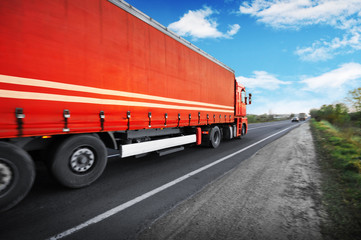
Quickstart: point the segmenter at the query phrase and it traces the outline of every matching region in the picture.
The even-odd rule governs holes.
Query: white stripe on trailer
[[[80,85],[64,83],[28,78],[19,77],[4,75],[0,75],[0,82],[2,83],[19,85],[23,86],[40,87],[55,89],[73,91],[89,93],[94,94],[99,94],[120,97],[136,98],[149,100],[175,103],[180,104],[184,104],[201,106],[210,107],[222,108],[230,110],[234,110],[234,106],[229,106],[202,102],[186,100],[164,97],[152,95],[130,92],[121,91],[117,90],[105,89]]]
[[[24,99],[29,100],[55,101],[62,102],[82,103],[91,104],[111,105],[120,106],[143,107],[148,107],[168,109],[190,110],[199,111],[207,111],[229,113],[233,113],[233,110],[228,110],[212,108],[190,106],[186,106],[162,104],[146,102],[128,101],[113,99],[107,99],[86,97],[65,95],[44,93],[34,92],[29,92],[9,90],[0,90],[0,98]]]

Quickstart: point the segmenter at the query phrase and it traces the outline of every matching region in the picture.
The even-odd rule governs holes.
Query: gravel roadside
[[[198,193],[177,206],[154,223],[139,235],[138,239],[321,239],[320,225],[323,217],[320,202],[320,175],[315,153],[312,136],[307,122],[284,136],[264,147],[252,157],[244,161],[236,168],[211,184]]]

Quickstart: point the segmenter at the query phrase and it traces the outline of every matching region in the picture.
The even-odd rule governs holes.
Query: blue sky
[[[318,1],[308,0],[251,0],[247,1],[239,0],[216,0],[212,1],[194,0],[171,1],[151,0],[128,0],[127,2],[235,70],[235,74],[238,81],[246,86],[248,92],[253,93],[253,103],[248,108],[248,113],[255,114],[272,113],[283,114],[307,112],[312,108],[318,108],[322,105],[343,102],[349,90],[361,87],[361,0],[322,0]]]

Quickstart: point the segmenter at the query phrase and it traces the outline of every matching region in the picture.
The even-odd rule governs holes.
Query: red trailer
[[[236,82],[233,70],[187,41],[181,38],[143,13],[121,0],[71,0],[33,1],[13,0],[0,2],[0,115],[0,210],[9,209],[22,199],[32,186],[35,174],[32,156],[43,156],[51,172],[60,183],[68,187],[77,188],[89,185],[101,175],[107,162],[107,148],[118,149],[122,158],[155,151],[164,154],[180,150],[182,145],[193,143],[208,145],[217,148],[222,138],[229,139],[247,134],[247,128],[245,87]]]

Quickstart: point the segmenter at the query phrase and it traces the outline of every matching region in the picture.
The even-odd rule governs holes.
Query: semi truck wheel
[[[53,156],[48,165],[52,174],[58,182],[67,187],[74,188],[80,188],[89,185],[99,178],[104,171],[107,161],[107,151],[105,146],[101,140],[91,135],[75,135],[66,139],[56,148]]]
[[[244,123],[242,126],[240,138],[243,138],[246,134],[246,126]]]
[[[214,126],[211,130],[209,134],[210,141],[209,142],[209,146],[213,148],[217,148],[220,144],[221,138],[221,134],[220,130],[218,126]]]
[[[246,135],[246,125],[244,124],[242,125],[241,134],[237,137],[234,138],[241,139]]]
[[[12,144],[4,142],[0,142],[0,212],[6,211],[21,201],[27,194],[31,188],[33,184],[35,177],[35,170],[34,163],[31,158],[29,154],[22,149]]]

